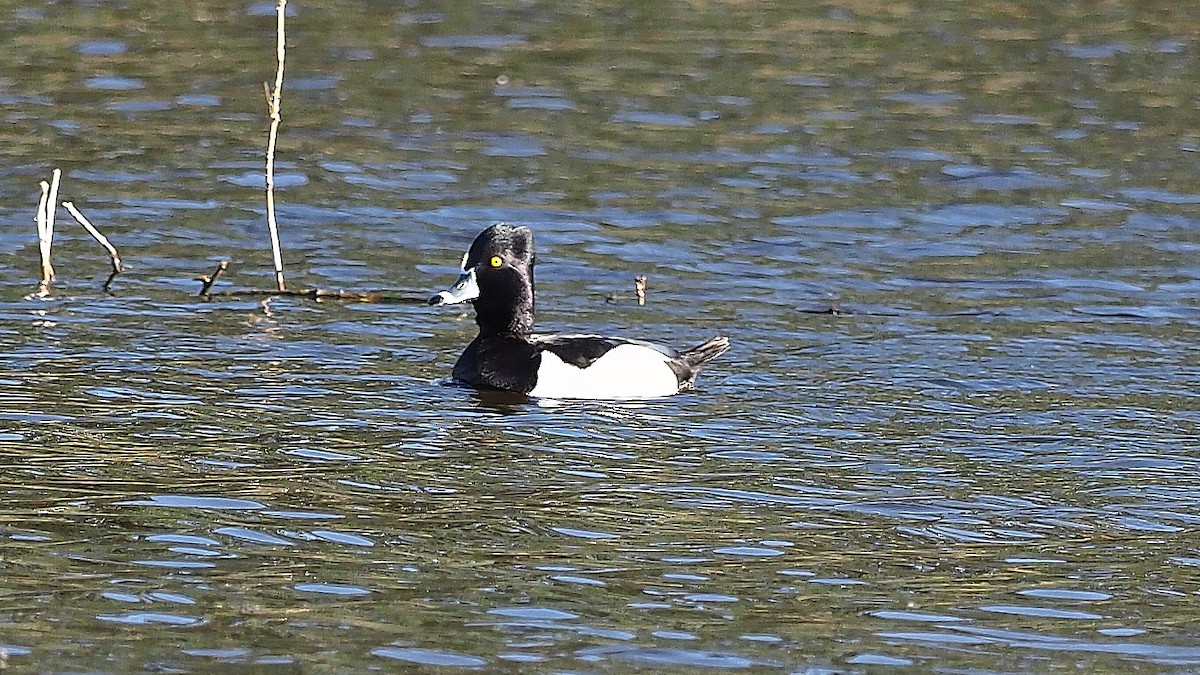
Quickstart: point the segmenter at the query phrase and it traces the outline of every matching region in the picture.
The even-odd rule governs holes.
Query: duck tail
[[[670,362],[680,382],[680,391],[693,390],[696,378],[702,366],[719,356],[730,348],[730,340],[724,336],[717,336],[699,345],[683,351],[678,357]]]
[[[700,345],[684,351],[680,356],[681,360],[691,368],[695,369],[723,354],[730,346],[729,338],[722,336],[717,336]]]

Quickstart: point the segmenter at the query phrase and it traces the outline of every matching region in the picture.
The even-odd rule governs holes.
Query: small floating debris
[[[640,306],[644,306],[646,303],[647,276],[640,275],[634,278],[634,290],[636,302]],[[617,295],[610,295],[604,300],[608,304],[620,304],[621,298]]]
[[[838,305],[831,304],[829,305],[816,305],[804,307],[797,307],[797,311],[801,313],[812,314],[824,314],[836,316],[845,316],[852,315],[852,313]]]

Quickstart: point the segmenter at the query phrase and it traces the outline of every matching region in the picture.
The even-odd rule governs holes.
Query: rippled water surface
[[[288,65],[279,153],[280,218],[290,285],[388,292],[389,303],[351,303],[246,295],[197,300],[197,276],[230,259],[217,291],[269,288],[271,276],[261,192],[266,123],[261,82],[274,78],[272,3],[133,3],[0,3],[0,110],[5,122],[0,176],[0,664],[44,672],[353,671],[409,668],[589,672],[716,670],[872,672],[908,668],[946,672],[1193,670],[1200,668],[1200,302],[1200,115],[1196,79],[1200,15],[1190,3],[723,2],[290,3]],[[684,346],[726,333],[735,346],[702,375],[698,392],[642,403],[565,403],[484,396],[445,384],[451,366],[475,328],[469,315],[418,303],[448,282],[474,233],[498,219],[533,227],[537,242],[541,329],[622,334]],[[105,293],[106,255],[60,210],[53,255],[59,277],[48,298],[37,298],[36,183],[63,169],[62,192],[116,243],[129,269]],[[647,305],[632,300],[634,276],[648,276]]]

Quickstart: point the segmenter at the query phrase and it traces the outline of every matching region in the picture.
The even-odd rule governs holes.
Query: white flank
[[[676,394],[679,388],[678,380],[673,370],[667,364],[668,356],[651,348],[628,344],[617,346],[585,368],[579,368],[566,363],[549,351],[543,351],[536,385],[529,395],[534,397],[590,399],[628,399],[661,397]]]

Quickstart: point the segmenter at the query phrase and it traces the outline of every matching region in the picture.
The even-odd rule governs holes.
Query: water
[[[1197,669],[1200,368],[1195,357],[1200,287],[1194,9],[1163,2],[1058,7],[1034,3],[742,4],[542,3],[292,6],[279,163],[284,251],[291,285],[388,291],[393,303],[346,303],[248,296],[198,302],[196,277],[231,259],[218,291],[271,285],[259,176],[266,131],[260,82],[273,78],[271,4],[133,3],[0,7],[8,57],[0,66],[0,105],[7,123],[0,176],[0,552],[4,570],[0,663],[46,672],[455,669],[602,672],[641,670],[871,671],[895,668],[985,672]],[[559,403],[480,395],[444,384],[454,359],[473,334],[470,316],[416,303],[453,279],[460,255],[476,232],[497,219],[532,226],[537,239],[540,327],[639,336],[684,347],[726,333],[736,345],[701,377],[697,393],[639,403]],[[36,300],[35,183],[62,167],[63,191],[116,243],[130,268],[104,293],[108,259],[60,210],[52,296]],[[632,301],[632,278],[649,277],[648,304]]]

